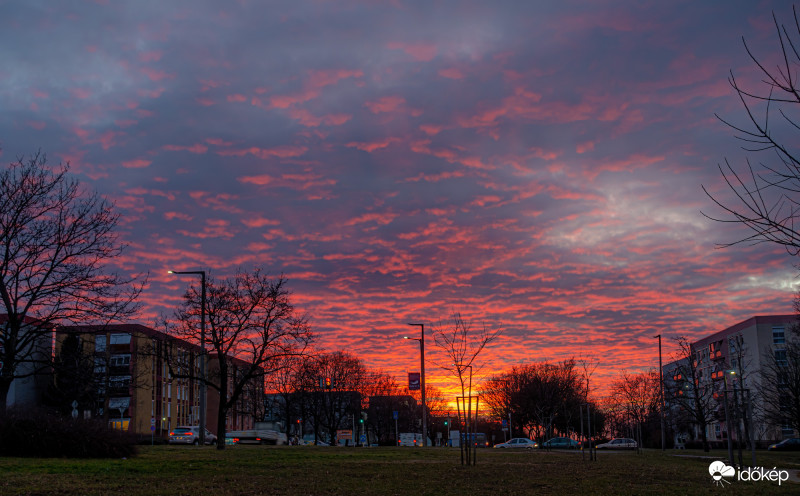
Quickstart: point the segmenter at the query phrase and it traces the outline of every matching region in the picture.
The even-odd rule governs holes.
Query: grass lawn
[[[800,483],[744,482],[735,480],[721,488],[713,484],[707,469],[712,460],[726,460],[726,451],[707,453],[690,451],[630,453],[599,452],[598,462],[583,461],[580,452],[517,452],[489,449],[479,449],[476,467],[461,466],[459,449],[234,446],[221,452],[212,447],[170,446],[144,446],[135,458],[116,460],[36,459],[0,458],[0,495],[76,494],[175,495],[244,495],[259,494],[282,495],[529,495],[579,495],[800,494]],[[800,470],[800,453],[776,453],[758,452],[759,466],[790,470],[795,478]]]

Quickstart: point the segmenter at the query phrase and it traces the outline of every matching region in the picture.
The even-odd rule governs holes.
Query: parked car
[[[564,437],[556,437],[548,440],[541,444],[541,448],[558,449],[577,449],[580,447],[580,443],[572,439]]]
[[[596,449],[637,449],[637,443],[635,440],[628,438],[615,438],[608,442],[596,445]]]
[[[230,433],[226,433],[226,437],[225,442],[226,445],[235,445],[239,443],[239,438],[230,435]]]
[[[780,442],[773,444],[768,447],[768,450],[773,451],[777,450],[784,451],[800,451],[800,438],[788,438]]]
[[[169,439],[169,444],[182,444],[199,445],[200,441],[199,430],[199,426],[179,426],[170,432]],[[217,440],[216,436],[206,429],[205,432],[205,440],[206,444],[215,444]]]
[[[507,442],[496,444],[493,448],[521,448],[530,449],[539,447],[538,443],[534,441],[527,438],[513,438]]]

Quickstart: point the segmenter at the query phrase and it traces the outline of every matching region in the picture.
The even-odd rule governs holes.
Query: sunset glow
[[[501,335],[479,356],[476,380],[520,363],[584,356],[600,362],[592,379],[598,395],[621,370],[638,371],[658,366],[657,334],[664,336],[664,361],[677,350],[670,338],[680,335],[698,338],[756,315],[791,313],[796,277],[791,256],[771,245],[715,247],[744,237],[744,231],[707,220],[700,212],[717,213],[700,186],[724,196],[726,189],[716,165],[726,159],[741,165],[747,156],[731,131],[714,114],[739,123],[743,111],[726,78],[731,70],[744,85],[757,75],[740,38],[767,62],[780,53],[770,11],[788,18],[792,10],[783,2],[590,2],[585,0],[481,2],[243,1],[5,2],[0,7],[0,158],[5,164],[41,149],[52,165],[68,162],[80,181],[113,201],[122,217],[120,235],[129,246],[116,267],[127,274],[150,273],[138,324],[153,326],[160,315],[171,315],[191,281],[166,272],[204,270],[217,279],[258,266],[288,278],[296,307],[308,316],[321,348],[348,352],[405,383],[407,371],[419,371],[419,344],[406,323],[425,323],[426,383],[455,394],[455,380],[442,369],[446,356],[434,345],[433,330],[454,312]]]

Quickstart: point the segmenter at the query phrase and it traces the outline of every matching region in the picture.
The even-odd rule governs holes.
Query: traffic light
[[[332,382],[330,377],[326,377],[325,380],[325,386],[327,389],[331,389],[332,385]]]

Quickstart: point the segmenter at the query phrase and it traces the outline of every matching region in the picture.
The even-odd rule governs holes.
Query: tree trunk
[[[7,412],[7,402],[8,396],[10,389],[11,381],[4,378],[0,378],[0,417],[4,417]]]

